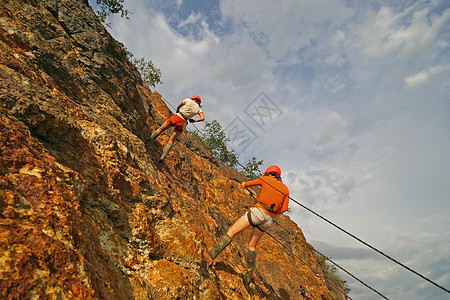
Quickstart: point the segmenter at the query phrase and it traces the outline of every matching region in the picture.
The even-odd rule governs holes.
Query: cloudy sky
[[[450,287],[450,2],[446,0],[413,1],[353,0],[284,0],[280,1],[154,0],[125,0],[126,7],[132,14],[128,20],[114,15],[109,20],[111,34],[120,41],[138,58],[143,57],[152,61],[162,72],[162,84],[155,89],[175,107],[183,98],[198,94],[202,97],[206,119],[219,121],[229,136],[231,145],[239,152],[242,163],[253,157],[264,160],[266,166],[277,163],[282,169],[284,181],[290,188],[292,197],[372,245],[446,288]],[[303,231],[308,241],[347,270],[390,299],[449,299],[450,295],[367,248],[292,202],[290,216]],[[376,294],[342,273],[352,290],[349,296],[355,299],[381,299]]]

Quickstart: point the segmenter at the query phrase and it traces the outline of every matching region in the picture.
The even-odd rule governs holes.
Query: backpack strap
[[[277,213],[279,209],[275,211],[274,209],[275,205],[275,203],[271,204],[270,208],[268,205],[267,205],[261,202],[258,203],[265,208],[268,212],[276,214]]]

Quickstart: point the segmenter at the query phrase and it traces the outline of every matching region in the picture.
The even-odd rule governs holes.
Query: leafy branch
[[[333,265],[326,262],[326,261],[331,259],[321,254],[316,253],[316,256],[319,262],[320,267],[322,270],[324,274],[325,278],[326,278],[331,281],[336,283],[343,288],[346,294],[348,294],[351,290],[348,286],[346,281],[340,278],[337,273],[337,268]],[[327,285],[330,289],[334,290],[336,289],[332,286],[327,284]]]
[[[98,16],[102,23],[106,23],[106,18],[112,14],[119,14],[123,18],[129,19],[128,15],[131,13],[128,10],[124,9],[123,2],[124,4],[125,0],[96,0],[96,4],[100,6],[100,10],[96,11],[97,16]]]
[[[245,166],[240,165],[238,156],[234,150],[228,148],[227,143],[230,141],[223,130],[221,125],[217,120],[206,121],[202,131],[194,131],[193,133],[201,139],[209,150],[223,163],[231,167],[236,168],[239,164],[241,167],[240,171],[249,179],[255,179],[263,175],[263,172],[259,169],[263,164],[263,160],[258,160],[254,157],[247,162]]]
[[[144,57],[143,57],[139,59],[135,59],[133,54],[129,51],[126,48],[126,51],[127,55],[130,60],[136,67],[140,73],[143,81],[149,86],[154,87],[158,84],[164,84],[161,80],[161,76],[162,74],[160,69],[155,67],[152,61],[150,60],[146,61]]]

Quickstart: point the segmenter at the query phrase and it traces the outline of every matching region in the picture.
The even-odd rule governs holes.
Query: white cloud
[[[450,19],[450,9],[442,11],[440,15],[435,13],[430,13],[430,8],[426,7],[421,9],[418,8],[421,3],[417,2],[402,10],[397,12],[393,8],[385,6],[381,7],[378,12],[370,12],[367,19],[359,34],[360,38],[360,45],[364,53],[370,58],[375,58],[379,59],[390,55],[397,57],[400,63],[398,65],[404,68],[411,65],[411,60],[422,61],[429,59],[429,55],[435,55],[435,48],[440,38],[439,33],[444,30]]]
[[[183,27],[190,24],[194,24],[198,22],[202,17],[200,13],[193,13],[185,20],[180,21],[177,26],[178,27]]]
[[[426,83],[430,78],[431,77],[444,71],[450,69],[450,65],[445,65],[447,66],[437,66],[429,68],[425,70],[423,70],[411,76],[407,77],[404,81],[406,85],[406,87],[418,87]]]
[[[403,18],[409,14],[414,7],[410,7],[397,13],[391,7],[383,7],[377,12],[371,12],[360,33],[362,47],[364,52],[370,57],[375,57],[384,56],[399,49],[404,43],[409,43],[414,42],[411,38],[414,34],[413,28],[416,28],[420,26],[412,26],[408,27],[401,22]],[[426,27],[421,30],[424,30]]]
[[[341,43],[348,43],[347,38],[346,32],[342,30],[337,30],[335,35],[334,40],[337,45]]]
[[[348,135],[349,120],[345,118],[337,112],[333,111],[328,111],[318,117],[317,126],[311,134],[311,139],[312,143],[319,144],[324,144],[335,141],[340,141],[346,139]]]
[[[208,63],[215,64],[213,55],[217,49],[219,38],[214,35],[208,28],[207,24],[201,19],[201,15],[197,14],[191,16],[179,23],[180,28],[191,24],[199,23],[199,40],[192,37],[185,37],[180,35],[169,26],[165,17],[149,8],[133,11],[133,19],[136,25],[135,27],[130,27],[127,20],[116,18],[112,24],[116,31],[116,38],[124,42],[137,57],[145,57],[152,60],[158,68],[162,69],[162,80],[172,85],[171,89],[173,93],[178,95],[185,94],[186,91],[191,91],[193,87],[198,86],[197,82],[206,80],[211,77],[212,70],[208,70]]]
[[[326,23],[333,22],[339,24],[347,17],[352,14],[352,10],[346,8],[336,1],[280,1],[276,2],[272,1],[244,2],[243,1],[225,1],[221,2],[221,6],[222,12],[226,18],[233,20],[234,24],[239,27],[240,33],[253,39],[259,37],[256,42],[261,42],[263,47],[268,51],[268,56],[272,58],[276,61],[281,60],[286,60],[293,64],[297,61],[296,52],[300,49],[310,46],[311,40],[315,40],[320,39],[325,32],[319,27],[327,27]],[[312,23],[317,25],[316,29],[306,24]]]

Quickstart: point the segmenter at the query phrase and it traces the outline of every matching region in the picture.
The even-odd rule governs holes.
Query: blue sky
[[[419,1],[345,1],[331,0],[309,1],[299,0],[265,1],[154,1],[135,0],[124,3],[132,14],[129,20],[114,16],[109,19],[111,34],[125,45],[137,58],[144,57],[161,69],[163,84],[155,88],[175,107],[183,98],[198,94],[203,98],[205,118],[218,120],[226,129],[241,128],[245,135],[233,141],[243,162],[254,156],[265,161],[266,166],[277,163],[282,168],[285,182],[290,188],[293,197],[352,233],[445,287],[450,289],[450,183],[450,2],[443,0]],[[391,299],[443,299],[449,295],[363,246],[293,203],[290,217],[300,226],[309,242],[349,271]],[[348,278],[352,299],[379,299],[378,295]]]

